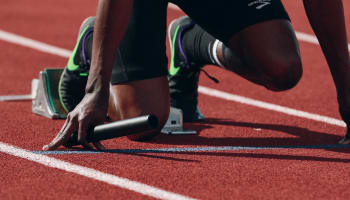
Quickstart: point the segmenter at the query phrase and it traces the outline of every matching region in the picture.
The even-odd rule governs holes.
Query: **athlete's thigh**
[[[133,81],[148,79],[167,75],[168,71],[167,72],[166,41],[166,18],[167,0],[134,0],[134,5],[128,27],[118,50],[115,65],[112,72],[111,83],[116,84]]]
[[[291,24],[289,16],[280,0],[241,0],[232,1],[218,0],[214,1],[210,0],[204,0],[199,4],[195,6],[194,1],[178,0],[174,0],[195,22],[214,37],[222,41],[240,59],[243,64],[264,74],[268,77],[278,77],[287,75],[290,73],[297,74],[297,78],[301,72],[301,68],[299,50],[295,34]]]
[[[249,65],[270,76],[275,76],[286,75],[289,73],[296,73],[299,75],[301,72],[301,65],[299,48],[295,33],[289,20],[277,19],[259,23],[245,29],[234,35],[229,42],[228,45],[233,52],[242,59],[244,63]]]
[[[162,76],[164,77],[160,77],[143,80],[127,82],[127,83],[112,85],[110,89],[110,95],[109,116],[112,121],[117,121],[121,119],[125,119],[139,116],[144,115],[152,114],[158,117],[159,122],[159,126],[157,130],[151,132],[147,132],[134,135],[129,135],[128,138],[134,140],[142,140],[149,139],[158,134],[166,122],[168,118],[170,106],[168,81],[167,76]]]
[[[249,27],[259,23],[276,19],[282,19],[289,20],[289,17],[280,0],[236,0],[232,1],[224,0],[203,0],[199,1],[179,0],[171,0],[175,3],[196,23],[213,36],[227,45],[228,43],[234,35]]]
[[[170,107],[168,80],[166,76],[130,82],[120,84],[112,85],[110,91],[114,106],[115,110],[109,110],[113,113],[112,116],[112,120],[118,120],[118,118],[113,118],[113,116],[119,116],[123,119],[148,114],[153,114],[157,116],[159,120],[160,124],[160,128],[165,124],[168,118],[169,110]]]

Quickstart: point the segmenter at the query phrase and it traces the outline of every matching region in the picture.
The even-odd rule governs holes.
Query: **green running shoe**
[[[89,17],[82,22],[79,33],[77,43],[71,56],[69,59],[68,63],[63,72],[59,84],[59,92],[60,100],[63,106],[66,110],[68,112],[72,111],[79,103],[85,95],[85,89],[88,77],[91,61],[91,56],[93,35],[94,27],[95,17]]]
[[[193,28],[194,24],[190,18],[185,16],[175,20],[171,22],[168,29],[169,39],[171,50],[171,59],[169,73],[168,77],[169,81],[170,95],[171,100],[170,101],[171,106],[177,108],[181,109],[183,113],[183,118],[184,122],[189,122],[202,121],[205,119],[197,106],[198,102],[198,82],[201,69],[205,64],[194,63],[189,61],[186,55],[183,50],[182,45],[182,38],[184,33],[189,29]]]

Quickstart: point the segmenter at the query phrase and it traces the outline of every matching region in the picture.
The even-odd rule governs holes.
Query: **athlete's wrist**
[[[99,75],[93,74],[91,74],[87,82],[86,88],[85,89],[85,93],[99,93],[99,94],[108,98],[109,94],[109,81],[106,81],[102,75],[98,74]]]

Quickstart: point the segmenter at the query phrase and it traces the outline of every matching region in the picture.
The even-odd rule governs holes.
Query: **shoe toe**
[[[188,113],[185,112],[183,116],[183,121],[186,122],[196,122],[205,121],[205,117],[201,112],[198,106],[197,106],[194,112],[189,113],[187,112]]]

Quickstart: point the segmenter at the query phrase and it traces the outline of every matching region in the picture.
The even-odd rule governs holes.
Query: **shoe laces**
[[[210,79],[216,83],[219,83],[219,80],[213,76],[212,76],[206,71],[202,69],[199,70],[201,71]]]

